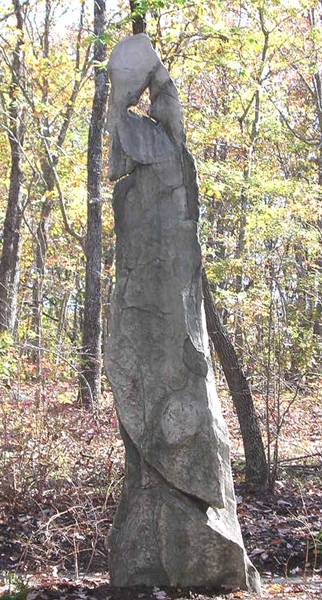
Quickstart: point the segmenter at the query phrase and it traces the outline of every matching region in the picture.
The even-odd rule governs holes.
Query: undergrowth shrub
[[[11,534],[4,544],[4,555],[12,557],[12,568],[35,571],[52,565],[61,569],[74,569],[76,574],[81,570],[107,568],[107,551],[105,542],[119,495],[123,477],[123,445],[120,439],[111,393],[105,392],[95,414],[76,406],[76,384],[61,375],[57,380],[49,373],[40,385],[33,373],[33,366],[26,360],[20,374],[16,372],[15,380],[1,380],[0,387],[0,510],[5,516],[5,523]],[[6,557],[0,555],[0,569]]]

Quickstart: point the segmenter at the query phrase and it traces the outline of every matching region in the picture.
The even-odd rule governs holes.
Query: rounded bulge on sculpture
[[[184,443],[187,440],[199,434],[205,426],[205,416],[200,404],[193,399],[189,393],[177,392],[169,401],[163,413],[160,424],[160,428],[167,443],[171,446]]]
[[[141,447],[145,458],[174,488],[186,494],[200,499],[209,506],[224,507],[225,503],[225,490],[222,484],[223,478],[221,458],[218,453],[218,448],[221,444],[221,440],[217,439],[212,424],[211,415],[206,402],[202,397],[204,385],[193,376],[184,389],[174,392],[160,403],[159,421],[154,425],[153,436],[146,431],[144,435],[145,439]]]

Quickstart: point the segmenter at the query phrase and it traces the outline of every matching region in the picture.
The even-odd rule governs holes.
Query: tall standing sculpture
[[[201,251],[197,236],[198,206],[198,190],[194,160],[186,149],[181,110],[176,89],[145,33],[121,41],[112,52],[109,64],[111,91],[109,106],[109,128],[111,145],[109,178],[115,182],[114,201],[116,237],[116,287],[114,295],[112,329],[105,365],[114,393],[120,427],[126,450],[126,477],[121,500],[110,536],[110,567],[111,583],[116,586],[153,585],[209,586],[234,585],[255,591],[259,590],[259,576],[246,555],[237,518],[231,471],[228,435],[217,396],[209,352],[202,298],[201,275]],[[148,87],[150,91],[151,104],[148,117],[141,117],[129,111]]]

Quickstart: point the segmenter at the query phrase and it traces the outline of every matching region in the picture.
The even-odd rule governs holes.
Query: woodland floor
[[[41,389],[34,382],[27,362],[24,376],[19,378],[19,385],[8,382],[0,387],[0,598],[21,600],[56,599],[157,600],[168,598],[180,600],[218,598],[224,593],[227,599],[255,597],[237,589],[213,590],[120,590],[109,587],[107,537],[119,498],[123,477],[123,446],[119,435],[111,396],[108,390],[103,393],[100,407],[95,418],[86,410],[77,408],[70,400],[76,393],[66,382],[66,373],[54,378],[49,365],[46,383]],[[315,383],[298,394],[287,412],[279,443],[279,468],[274,492],[254,493],[244,484],[244,467],[242,445],[237,419],[224,386],[219,384],[219,392],[231,436],[233,468],[239,517],[248,554],[263,578],[263,598],[297,598],[301,600],[312,600],[322,596],[322,457],[321,453],[322,405],[321,386]],[[265,421],[265,398],[257,393],[255,399],[260,420]],[[285,411],[293,398],[284,398],[281,409]]]

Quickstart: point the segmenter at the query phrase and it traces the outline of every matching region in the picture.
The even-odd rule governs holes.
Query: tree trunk
[[[83,406],[94,407],[100,396],[101,382],[101,269],[102,247],[102,229],[101,186],[103,138],[103,132],[108,91],[108,83],[107,70],[103,67],[107,54],[107,49],[102,37],[105,31],[106,13],[105,0],[97,0],[94,4],[94,31],[97,38],[94,50],[95,78],[95,90],[93,102],[88,145],[88,160],[87,164],[88,176],[87,188],[88,196],[87,219],[86,258],[86,281],[82,349],[82,358],[81,399]]]
[[[202,282],[208,333],[221,363],[237,414],[242,435],[245,454],[246,466],[246,481],[251,484],[257,487],[261,487],[266,485],[268,476],[268,470],[264,447],[249,385],[240,367],[236,352],[217,314],[212,297],[205,269],[203,269]]]
[[[47,235],[48,223],[53,203],[52,197],[57,181],[57,175],[56,170],[60,156],[59,152],[63,146],[73,114],[75,105],[82,81],[87,72],[88,67],[89,49],[81,66],[80,62],[80,49],[82,40],[84,13],[84,2],[82,1],[80,9],[80,17],[75,56],[75,79],[69,101],[66,104],[65,112],[61,116],[61,123],[56,141],[51,141],[52,136],[47,116],[42,122],[37,120],[39,132],[43,141],[43,158],[41,166],[43,178],[45,185],[45,198],[41,209],[41,213],[36,235],[37,244],[35,254],[36,276],[33,288],[33,323],[35,334],[35,344],[37,348],[35,356],[39,376],[41,369],[42,325],[43,297],[43,290],[48,240]],[[46,0],[45,7],[45,17],[44,30],[42,38],[42,48],[43,58],[50,60],[50,31],[52,4],[51,0]],[[49,101],[49,82],[46,74],[42,81],[42,101],[45,106]]]
[[[145,11],[143,7],[143,3],[140,2],[140,0],[130,0],[130,6],[132,25],[132,30],[134,35],[146,32],[146,26]]]
[[[40,220],[37,229],[36,236],[35,265],[36,274],[33,286],[33,328],[35,335],[34,345],[36,346],[34,353],[34,359],[37,364],[37,372],[39,377],[41,373],[42,337],[42,331],[43,291],[48,243],[47,236],[48,221],[52,208],[52,199],[50,194],[45,198],[42,206]],[[54,181],[50,174],[49,165],[43,166],[43,173],[46,184],[46,192],[49,194],[54,190]]]
[[[20,0],[13,0],[17,23],[18,37],[13,57],[12,70],[12,79],[10,89],[10,102],[8,118],[8,132],[11,154],[11,165],[9,195],[3,233],[3,244],[0,265],[0,331],[7,330],[12,333],[15,325],[19,280],[19,273],[21,238],[23,177],[22,165],[23,159],[22,149],[23,139],[23,120],[16,95],[18,88],[18,82],[22,75],[22,66],[21,59],[23,39],[23,17]]]
[[[240,116],[239,121],[242,133],[244,132],[245,120],[251,108],[254,110],[247,148],[244,153],[244,165],[243,174],[244,184],[241,192],[240,201],[240,225],[235,258],[240,261],[244,255],[245,243],[245,231],[247,218],[246,218],[249,201],[247,191],[252,173],[254,153],[258,140],[261,116],[262,92],[262,85],[265,78],[265,70],[267,59],[269,44],[269,32],[266,27],[264,20],[264,13],[261,7],[258,11],[261,29],[264,39],[261,57],[261,62],[257,76],[257,87],[249,103],[245,108],[243,115]],[[242,365],[244,352],[244,338],[243,315],[238,299],[236,308],[235,323],[235,342],[239,360]],[[236,277],[235,289],[237,296],[243,291],[243,274],[242,265],[237,266],[239,271]]]
[[[238,272],[235,279],[235,290],[237,298],[235,317],[235,346],[238,359],[242,366],[243,362],[244,345],[243,326],[243,312],[240,304],[239,295],[243,290],[243,269],[241,263],[238,267]],[[246,223],[247,199],[245,192],[245,190],[242,190],[241,197],[241,216],[239,220],[239,229],[237,245],[235,257],[236,259],[241,261],[245,250],[245,233]]]
[[[39,378],[41,374],[42,343],[43,307],[43,291],[47,250],[48,246],[47,233],[48,222],[52,206],[52,193],[55,186],[55,181],[46,153],[42,159],[41,165],[42,173],[45,184],[45,197],[42,205],[40,218],[36,234],[35,266],[36,274],[33,289],[33,327],[35,335],[35,342],[34,359],[37,364],[37,373]],[[50,30],[51,4],[51,0],[46,0],[45,5],[45,15],[44,32],[42,42],[43,58],[48,60],[50,48]],[[49,84],[47,76],[45,74],[42,78],[42,101],[45,106],[48,102],[49,94]],[[42,133],[45,139],[49,139],[50,135],[50,130],[48,117],[45,117],[42,129]]]

